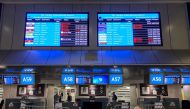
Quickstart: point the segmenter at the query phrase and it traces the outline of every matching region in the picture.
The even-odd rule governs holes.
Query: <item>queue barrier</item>
[[[40,106],[31,105],[27,105],[19,108],[20,109],[72,109],[74,108],[64,107],[54,107]],[[143,106],[140,108],[145,109],[165,109],[163,105],[162,108],[160,105],[156,106],[158,105],[147,104]],[[135,107],[135,105],[130,105],[129,108],[122,108],[122,105],[116,105],[113,107],[106,108],[108,107],[104,108],[107,109],[134,109]],[[12,108],[8,108],[11,109],[15,109],[13,106]],[[76,107],[76,109],[81,109],[77,107]]]
[[[41,106],[27,105],[23,107],[20,107],[20,109],[69,109],[69,107],[53,107]]]

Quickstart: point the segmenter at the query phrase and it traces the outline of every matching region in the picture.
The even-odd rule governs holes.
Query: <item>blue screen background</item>
[[[91,77],[87,75],[77,75],[76,78],[76,84],[91,84]]]
[[[62,40],[61,37],[61,22],[57,22],[53,20],[60,19],[66,21],[74,22],[74,20],[80,19],[84,19],[87,20],[88,18],[88,14],[84,14],[70,13],[71,14],[63,13],[58,13],[60,14],[52,13],[27,13],[25,32],[25,46],[64,46],[60,44]],[[71,36],[74,37],[75,37],[75,35]],[[72,19],[73,21],[69,21]],[[72,45],[70,46],[74,46],[76,45]],[[31,26],[28,26],[26,25],[30,25]],[[40,21],[42,20],[43,18],[43,21]],[[67,42],[69,41],[64,41]],[[35,22],[34,20],[35,18]],[[40,20],[38,20],[39,18]],[[77,46],[79,46],[78,44]]]
[[[25,85],[34,85],[35,83],[35,75],[33,74],[21,74],[20,79],[20,84]],[[31,82],[30,80],[28,81],[23,80],[27,78],[31,78]]]
[[[181,84],[190,84],[190,75],[182,75],[181,82]]]
[[[4,83],[8,85],[15,84],[19,84],[19,76],[4,76]]]
[[[149,79],[151,85],[152,84],[156,84],[154,85],[160,84],[164,84],[163,80],[164,78],[163,74],[150,74],[150,81]]]
[[[99,13],[98,16],[98,46],[136,46],[136,44],[143,45],[161,45],[161,39],[158,39],[162,36],[161,35],[155,34],[154,35],[150,32],[145,32],[148,31],[150,31],[146,28],[145,23],[146,24],[150,27],[147,21],[149,19],[150,22],[155,22],[155,18],[157,23],[154,27],[150,28],[153,29],[158,29],[158,32],[157,30],[153,30],[153,33],[159,33],[160,31],[160,23],[159,19],[160,17],[159,13],[115,13]],[[137,21],[139,25],[142,25],[142,28],[138,30],[134,25],[135,23],[135,26]],[[138,42],[139,38],[142,41]],[[144,22],[141,21],[144,20]]]
[[[106,75],[98,75],[100,76],[96,75],[94,76],[93,77],[93,84],[108,84],[108,76]]]
[[[114,74],[110,74],[109,79],[109,83],[115,85],[113,84],[118,85],[124,84],[123,83],[123,75]]]
[[[75,75],[73,74],[62,74],[62,79],[61,80],[63,85],[74,85],[75,83]]]
[[[166,77],[165,75],[164,82],[166,84],[180,84],[180,75],[167,75]]]

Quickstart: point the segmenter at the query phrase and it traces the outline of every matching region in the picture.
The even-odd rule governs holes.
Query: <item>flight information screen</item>
[[[89,23],[88,17],[88,13],[27,13],[26,15],[25,34],[25,40],[24,45],[27,46],[57,46],[64,47],[69,46],[73,47],[78,46],[88,46],[88,27]]]
[[[160,14],[158,13],[98,13],[98,46],[158,46],[162,45],[161,33],[161,29]]]

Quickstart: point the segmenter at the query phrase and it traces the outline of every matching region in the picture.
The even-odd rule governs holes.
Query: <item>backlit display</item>
[[[98,46],[158,46],[162,45],[161,33],[161,29],[160,14],[158,13],[99,13],[98,16]]]
[[[24,45],[27,46],[56,46],[60,47],[71,46],[75,47],[76,46],[88,46],[88,13],[27,13],[26,15],[25,34],[25,40]]]

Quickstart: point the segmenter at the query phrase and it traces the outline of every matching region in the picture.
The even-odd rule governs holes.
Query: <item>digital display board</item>
[[[89,23],[88,17],[88,13],[35,13],[29,12],[31,13],[26,13],[25,35],[24,47],[25,46],[57,46],[64,47],[69,46],[73,47],[78,46],[88,46],[88,21]]]
[[[34,85],[35,83],[35,75],[33,74],[21,74],[20,77],[20,84],[23,85]]]
[[[91,84],[91,76],[87,75],[77,75],[76,78],[76,84],[83,84],[81,85],[87,84]]]
[[[161,30],[160,13],[98,13],[98,46],[160,46],[162,45]]]
[[[153,85],[159,85],[164,84],[164,75],[162,74],[150,74],[150,76],[149,83]]]
[[[119,85],[123,84],[123,75],[115,74],[110,74],[109,79],[109,84],[115,85]]]
[[[190,84],[190,75],[182,75],[181,78],[181,84]]]
[[[94,75],[93,78],[93,84],[102,84],[100,85],[108,84],[108,75]]]
[[[164,80],[164,84],[180,84],[180,75],[165,75]]]
[[[15,75],[7,75],[3,77],[4,84],[8,85],[19,84],[19,78],[20,80],[19,76]]]
[[[74,85],[75,83],[75,75],[73,74],[62,74],[62,78],[61,81],[62,85]]]

